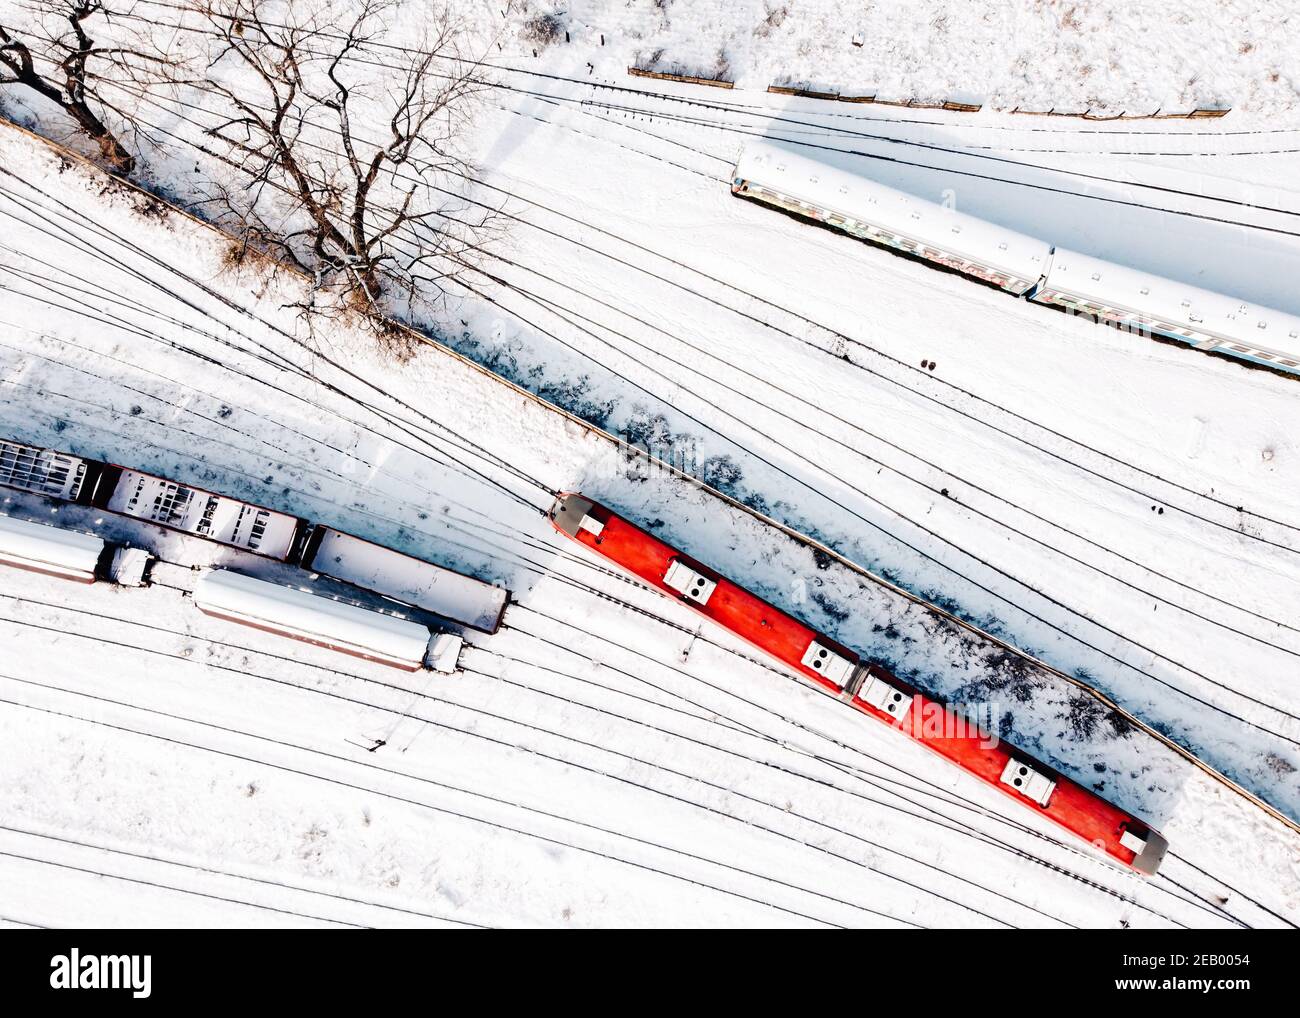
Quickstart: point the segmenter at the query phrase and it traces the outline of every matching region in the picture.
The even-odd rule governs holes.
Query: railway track
[[[156,427],[165,426],[162,422],[144,417],[138,419],[141,424],[152,424]],[[110,385],[110,380],[103,376],[95,376],[95,380],[102,385]],[[194,433],[186,432],[199,443],[205,442],[205,437]],[[289,452],[284,447],[280,447],[275,450],[277,454],[282,456]],[[245,478],[250,482],[255,485],[258,479],[246,474]],[[113,409],[100,404],[97,408],[111,413]],[[61,395],[57,393],[51,393],[47,385],[43,390],[45,395]],[[389,517],[386,522],[393,524],[401,525],[401,522]],[[310,438],[305,432],[298,431],[298,436],[306,439]],[[433,497],[436,493],[425,487],[425,493]],[[337,483],[341,478],[337,476],[331,479],[331,483]],[[410,503],[413,508],[418,508],[418,503]],[[207,418],[210,423],[218,423],[211,418]],[[179,454],[186,455],[178,450],[175,451]],[[223,423],[222,427],[229,427]],[[72,398],[64,395],[63,398]],[[87,401],[77,400],[83,403]]]
[[[752,510],[751,512],[750,510],[750,515],[754,515]],[[787,527],[787,531],[789,534],[789,531]],[[1066,676],[1061,676],[1064,677]],[[1163,739],[1162,741],[1164,741]],[[1139,726],[1140,728],[1140,725]]]
[[[1050,457],[1062,461],[1088,475],[1221,530],[1284,551],[1300,554],[1300,548],[1279,538],[1253,533],[1241,526],[1242,517],[1275,527],[1279,533],[1300,536],[1300,524],[1271,518],[1207,492],[1199,491],[1115,455],[1089,446],[1055,430],[1028,419],[1011,408],[919,370],[854,337],[836,331],[822,323],[773,304],[770,300],[627,237],[619,236],[591,222],[480,178],[464,175],[465,183],[486,189],[653,258],[660,263],[677,267],[744,300],[824,333],[831,341],[822,344],[676,281],[665,280],[682,294],[720,307],[866,373],[875,380],[907,391],[911,396],[939,403],[927,388],[946,390],[958,399],[980,405],[1068,444],[1078,451],[1095,455],[1104,466],[1099,469],[1067,459],[1063,454],[949,403],[941,405],[972,423],[979,424]],[[466,198],[471,205],[500,214],[514,222],[658,280],[664,279],[663,275],[582,240],[485,203]],[[1115,477],[1111,468],[1117,467],[1228,512],[1224,517],[1214,518],[1177,505],[1162,492],[1140,489]],[[846,357],[845,348],[858,349],[886,361],[927,384],[915,387]],[[171,131],[163,133],[212,157],[212,152]],[[188,109],[205,113],[200,106],[177,102]],[[196,120],[188,119],[195,127],[204,127]],[[532,266],[519,266],[527,271],[536,272]],[[726,184],[730,177],[716,179]]]
[[[582,560],[581,559],[577,559],[576,558],[577,562],[582,562]],[[546,550],[544,546],[542,550]],[[604,572],[603,570],[602,568],[602,572]],[[585,562],[584,564],[586,564]]]
[[[908,853],[808,816],[802,816],[788,807],[729,789],[693,772],[687,773],[679,768],[685,764],[668,765],[658,760],[641,758],[575,737],[567,731],[546,728],[537,722],[484,709],[481,700],[475,698],[438,696],[425,690],[413,691],[369,676],[357,676],[331,668],[315,665],[245,645],[209,644],[209,654],[201,661],[190,655],[152,647],[141,647],[133,640],[123,644],[149,654],[163,654],[177,661],[186,661],[196,668],[210,667],[293,688],[313,696],[327,696],[355,706],[366,706],[393,716],[393,724],[384,729],[385,740],[391,742],[397,725],[409,720],[421,725],[428,725],[472,739],[481,740],[535,755],[543,759],[586,770],[610,780],[632,784],[644,791],[684,802],[681,793],[649,786],[643,781],[629,779],[627,766],[621,766],[614,772],[573,756],[572,752],[557,756],[532,744],[519,743],[517,735],[508,737],[493,725],[498,723],[538,734],[572,747],[579,746],[602,757],[615,756],[692,782],[695,786],[709,788],[765,808],[769,814],[792,816],[821,831],[818,840],[834,834],[873,848],[897,860],[907,860],[954,880],[969,892],[977,890],[1001,902],[1001,908],[1033,909],[1032,905],[1017,903],[1014,898],[964,877],[936,869],[932,864],[910,857]],[[543,689],[540,694],[626,724],[650,728],[668,737],[678,746],[691,743],[717,753],[733,756],[749,765],[773,769],[773,763],[761,756],[754,756],[731,747],[684,733],[664,724],[612,710],[608,704],[575,698],[571,681],[565,683],[564,696]],[[1087,878],[1060,865],[1040,858],[1033,860],[1063,876],[1082,883],[1098,892],[1116,897],[1133,907],[1169,922],[1179,922],[1174,917],[1100,882],[1104,879],[1128,885],[1135,894],[1149,896],[1144,882],[1113,870],[1076,852],[1079,864],[1097,875]],[[1220,908],[1211,907],[1157,881],[1154,885],[1162,892],[1161,896],[1172,908],[1176,902],[1193,907],[1202,916],[1212,913],[1220,919],[1239,923],[1243,921]],[[36,627],[37,623],[14,617],[19,604],[83,616],[95,615],[82,610],[28,598],[6,596],[11,608],[4,619],[6,623]],[[531,717],[527,693],[538,694],[537,688],[516,680],[504,679],[494,671],[480,672],[472,666],[469,672],[489,681],[504,681],[514,686],[522,698],[509,701],[516,713]],[[399,705],[364,698],[321,681],[321,675],[377,688],[395,698]],[[115,616],[97,616],[124,624],[133,632],[140,630],[183,639],[189,647],[199,638],[194,633],[179,631],[155,624],[119,619]],[[1026,855],[1024,850],[994,843],[986,833],[956,826],[949,821],[940,825],[946,829],[955,829],[981,844],[993,844],[1021,857]],[[429,703],[454,708],[469,719],[456,725],[457,717],[440,710],[436,716],[416,710],[416,703]],[[530,672],[539,667],[531,661],[480,649],[476,654],[486,654],[523,666]],[[796,838],[795,842],[814,851],[854,863],[853,859],[838,855],[834,850]],[[749,816],[743,819],[726,810],[725,817],[786,838]],[[237,669],[222,664],[219,655],[238,654],[241,664]],[[900,808],[878,794],[874,799],[877,808]],[[690,755],[670,748],[662,755],[675,761]],[[702,804],[691,799],[691,805],[717,815],[717,805]],[[572,680],[578,678],[560,669],[550,668],[550,673]],[[76,637],[78,629],[58,628],[65,637]],[[859,793],[838,789],[859,799],[873,800]],[[983,918],[996,922],[1007,921],[982,912]],[[274,675],[265,674],[265,667],[274,661]],[[715,767],[709,764],[705,770],[711,774]],[[657,708],[657,714],[666,711],[662,706]],[[972,907],[959,901],[960,908]],[[907,809],[909,815],[915,815],[915,809]],[[606,691],[600,699],[610,699]],[[1038,919],[1049,918],[1044,912]],[[792,773],[786,768],[779,773]],[[96,640],[93,635],[82,638]],[[820,780],[809,776],[808,781]]]
[[[266,888],[289,892],[290,897],[303,898],[346,908],[409,919],[426,920],[442,925],[472,928],[479,925],[438,914],[349,896],[321,888],[315,888],[152,853],[140,852],[26,827],[0,825],[0,856],[19,859],[46,867],[87,874],[109,882],[116,881],[225,902],[247,908],[335,925],[356,927],[363,924],[334,917],[291,910],[257,901],[214,894],[197,889],[126,874],[121,871],[142,866],[146,872],[175,873],[203,882],[215,876],[219,882],[256,890]],[[114,870],[91,868],[52,858],[57,854],[70,851],[75,858],[84,855],[103,860],[99,865],[106,867],[116,863]],[[13,852],[13,842],[31,843],[38,855],[31,856]]]
[[[236,751],[213,744],[211,740],[174,738],[145,726],[111,723],[73,712],[40,707],[13,695],[0,695],[0,703],[75,720],[285,772],[388,799],[429,812],[572,851],[691,885],[821,925],[843,925],[848,916],[873,916],[905,927],[918,925],[823,891],[807,889],[793,880],[758,872],[733,862],[721,861],[702,853],[579,819],[559,812],[380,763],[373,757],[344,756],[326,749],[56,685],[8,676],[9,683],[51,691],[97,705],[101,710],[110,708],[181,724],[207,733],[247,740],[257,750]],[[759,895],[755,883],[776,895],[795,895],[784,903]],[[288,760],[272,759],[267,751],[272,747],[288,751]],[[810,911],[811,899],[838,919]],[[452,806],[435,798],[443,792],[462,805]],[[342,697],[357,706],[371,706],[354,698]],[[719,877],[735,878],[735,886],[727,886]],[[253,676],[291,686],[284,680]]]

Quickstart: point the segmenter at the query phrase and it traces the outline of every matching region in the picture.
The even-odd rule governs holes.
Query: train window
[[[1236,345],[1232,345],[1232,349],[1238,352],[1247,353],[1249,352],[1248,348]]]
[[[1262,351],[1255,351],[1255,356],[1267,360],[1274,360],[1272,355]]]
[[[1288,360],[1280,360],[1280,363],[1286,366],[1294,368],[1295,367],[1300,367],[1296,362]]]

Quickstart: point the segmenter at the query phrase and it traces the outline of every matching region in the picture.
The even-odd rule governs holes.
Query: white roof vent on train
[[[800,661],[803,665],[824,676],[841,688],[846,685],[854,668],[854,662],[813,639]]]
[[[901,724],[909,712],[913,699],[901,689],[879,676],[872,676],[862,690],[857,694],[859,699],[893,718]]]
[[[683,595],[686,599],[705,606],[717,586],[716,582],[684,564],[678,559],[673,559],[664,577],[665,584]]]
[[[35,572],[85,583],[94,583],[97,565],[105,546],[104,540],[96,536],[0,515],[0,563]]]
[[[1044,808],[1048,806],[1057,782],[1025,762],[1011,758],[1006,765],[1001,776],[1001,781]]]

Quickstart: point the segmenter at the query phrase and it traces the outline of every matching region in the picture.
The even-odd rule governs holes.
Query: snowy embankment
[[[1200,107],[1232,107],[1238,121],[1268,127],[1295,126],[1300,54],[1292,43],[1294,13],[1283,7],[1244,0],[1195,6],[1173,0],[1151,0],[1127,5],[1069,2],[1005,5],[934,0],[888,0],[867,5],[840,0],[585,0],[560,4],[529,0],[511,5],[506,16],[518,28],[509,41],[526,56],[546,37],[544,17],[551,14],[560,30],[551,47],[564,51],[563,32],[570,32],[571,69],[614,77],[630,65],[722,78],[754,91],[779,82],[892,100],[971,101],[995,108],[1141,114],[1188,111]]]
[[[539,511],[555,488],[590,488],[738,577],[813,616],[787,585],[801,575],[827,603],[855,605],[845,637],[869,639],[870,620],[898,615],[894,630],[964,671],[971,647],[837,567],[819,569],[808,552],[666,478],[645,479],[598,440],[451,357],[428,349],[401,366],[376,357],[366,337],[328,326],[307,337],[293,308],[295,281],[225,264],[226,247],[208,231],[64,163],[37,143],[6,131],[0,146],[4,300],[0,422],[15,437],[132,464],[313,517],[507,583],[517,595],[501,635],[476,640],[460,677],[411,680],[196,616],[169,575],[153,590],[75,589],[6,571],[0,609],[7,647],[0,718],[8,741],[3,788],[5,918],[44,924],[162,922],[760,923],[1050,925],[1270,924],[1296,917],[1300,899],[1291,832],[1140,735],[1066,732],[1070,693],[1037,680],[1015,706],[1015,738],[1045,734],[1040,748],[1068,771],[1160,825],[1175,847],[1165,875],[1147,883],[1090,857],[995,792],[767,665],[684,610],[599,568],[556,540]],[[1248,852],[1259,864],[1243,873],[1235,862]]]

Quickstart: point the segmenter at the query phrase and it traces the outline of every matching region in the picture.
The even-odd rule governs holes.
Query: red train
[[[1167,849],[1167,841],[1149,826],[1074,781],[1008,745],[991,738],[966,719],[890,673],[667,544],[602,505],[578,493],[562,493],[549,513],[557,530],[758,647],[826,691],[841,698],[866,715],[885,721],[1023,804],[1029,806],[1100,849],[1113,860],[1142,874],[1154,875]]]

